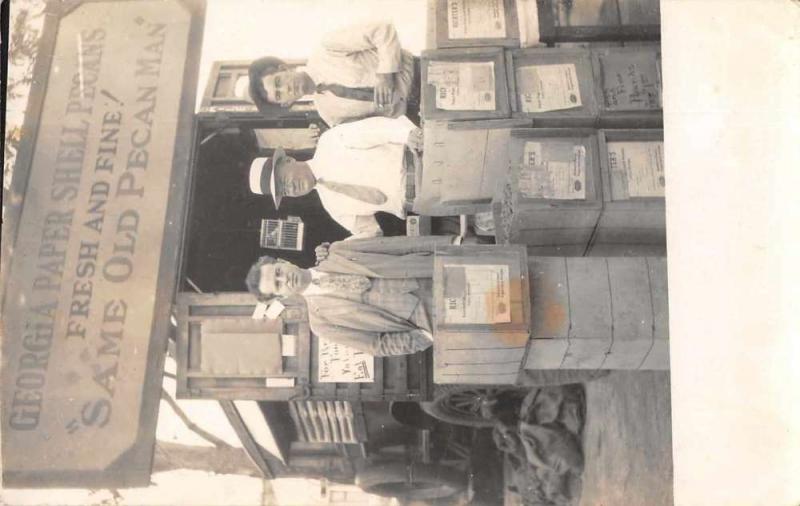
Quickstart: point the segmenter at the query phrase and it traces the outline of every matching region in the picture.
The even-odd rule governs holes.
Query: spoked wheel
[[[439,420],[447,423],[478,428],[493,427],[494,419],[484,417],[484,412],[489,410],[483,409],[496,399],[500,394],[523,390],[512,387],[501,388],[497,387],[470,386],[454,386],[450,387],[441,387],[433,402],[421,403],[422,409],[427,413]]]
[[[372,466],[359,472],[356,477],[356,484],[365,492],[385,497],[392,497],[407,501],[433,500],[449,498],[464,491],[467,485],[466,475],[446,466],[416,463],[409,465],[403,463],[391,462]]]

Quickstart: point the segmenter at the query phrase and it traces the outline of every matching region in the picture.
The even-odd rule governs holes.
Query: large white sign
[[[344,345],[319,337],[318,367],[318,380],[323,383],[349,383],[374,382],[374,356]]]

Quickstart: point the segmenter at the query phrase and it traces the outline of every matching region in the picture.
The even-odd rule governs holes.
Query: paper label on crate
[[[374,382],[374,356],[347,346],[319,337],[318,362],[318,380],[323,383],[367,383]]]
[[[260,302],[257,303],[251,316],[252,319],[258,320],[266,318],[269,306],[265,303]]]
[[[509,280],[509,265],[468,265],[444,264],[444,322],[448,324],[488,324],[511,323],[511,306]]]
[[[537,113],[577,108],[582,106],[578,77],[575,64],[552,64],[548,65],[536,65],[519,67],[516,71],[516,81],[522,112]]]
[[[436,90],[435,101],[436,108],[442,110],[492,110],[496,109],[494,62],[456,62],[432,61],[428,64],[428,72],[427,83],[434,86]]]
[[[644,51],[640,53],[608,54],[600,58],[602,73],[603,95],[605,109],[621,111],[657,110],[662,108],[662,88],[660,70],[657,57],[654,53]]]
[[[609,167],[612,177],[619,177],[626,182],[626,186],[629,197],[665,197],[665,183],[663,142],[659,141],[649,142],[611,142],[607,143]]]
[[[506,36],[505,12],[503,0],[447,0],[448,35],[450,39],[459,39],[502,38]]]
[[[541,142],[525,142],[522,165],[519,177],[519,190],[523,197],[565,200],[581,200],[587,198],[585,189],[586,183],[586,151],[584,146],[573,146],[569,158],[552,159],[543,153],[543,146]]]

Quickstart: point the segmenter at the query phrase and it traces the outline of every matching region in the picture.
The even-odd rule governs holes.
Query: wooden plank
[[[295,402],[288,402],[289,412],[293,422],[297,430],[296,430],[299,441],[308,441],[309,439],[307,432],[304,425],[302,421]]]
[[[486,366],[499,366],[515,364],[519,365],[525,350],[525,346],[501,349],[448,349],[446,361],[441,362],[441,366],[446,368],[464,366],[475,366],[476,368]]]
[[[638,370],[653,346],[653,339],[642,339],[621,341],[615,339],[610,351],[602,365],[602,369],[617,370]]]
[[[434,375],[434,380],[436,384],[478,384],[501,385],[511,385],[516,384],[519,372],[515,370],[512,372],[502,373],[498,371],[494,371],[486,373],[475,373],[460,371],[452,373],[448,372],[447,373],[436,371]]]
[[[356,403],[344,402],[343,405],[346,417],[352,418],[353,423],[352,434],[355,441],[361,443],[369,441],[366,422],[362,403]]]
[[[668,300],[667,261],[666,257],[648,257],[646,260],[648,266],[653,306],[654,338],[658,339],[669,340],[669,317]]]
[[[641,370],[670,370],[669,340],[665,339],[655,339],[652,348],[639,368]]]
[[[608,258],[607,261],[613,313],[612,317],[615,344],[620,341],[646,340],[649,345],[653,338],[653,308],[650,295],[651,291],[649,270],[646,259],[640,258]],[[611,350],[616,352],[616,347]]]
[[[584,258],[568,258],[566,262],[567,266],[567,280],[570,299],[571,319],[570,339],[590,338],[597,336],[608,336],[609,342],[612,334],[612,315],[611,298],[608,274],[608,266],[606,259]]]
[[[601,369],[606,359],[606,354],[610,351],[611,343],[611,338],[582,338],[578,339],[571,339],[562,366],[565,369]]]
[[[426,18],[425,20],[426,26],[425,49],[433,49],[438,48],[437,23],[437,6],[436,4],[437,0],[427,0],[426,11]]]
[[[176,315],[178,323],[177,327],[176,344],[176,398],[186,398],[190,397],[191,393],[188,386],[188,377],[187,375],[189,364],[190,323],[188,321],[188,309],[189,301],[179,294],[177,298],[176,311]]]
[[[569,317],[570,307],[567,280],[566,263],[565,259],[552,257],[529,257],[529,271],[531,278],[531,338],[566,338],[569,330]]]
[[[585,256],[600,257],[651,257],[666,256],[666,245],[636,244],[621,244],[595,243],[590,246]]]
[[[526,362],[524,367],[531,370],[540,369],[559,369],[562,365],[569,346],[569,341],[565,338],[560,339],[531,339]]]
[[[587,247],[583,244],[571,244],[569,245],[535,246],[527,246],[528,254],[532,256],[538,256],[543,257],[547,256],[558,257],[583,257]]]
[[[242,443],[247,453],[265,479],[272,479],[276,477],[276,473],[271,468],[269,463],[262,454],[258,444],[253,436],[250,432],[240,414],[232,401],[220,401],[220,404],[226,417]]]

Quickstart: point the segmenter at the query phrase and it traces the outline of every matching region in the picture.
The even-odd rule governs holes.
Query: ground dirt
[[[587,414],[584,432],[584,450],[586,466],[583,476],[583,489],[580,505],[585,506],[664,506],[673,504],[672,480],[673,476],[670,403],[670,377],[668,372],[654,371],[617,371],[608,376],[586,383]]]

